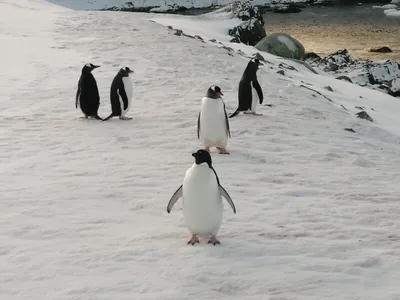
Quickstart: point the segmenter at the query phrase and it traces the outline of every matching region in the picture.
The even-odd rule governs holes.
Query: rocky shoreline
[[[260,51],[265,51],[279,56],[297,60],[306,66],[315,73],[324,73],[340,80],[345,80],[355,84],[384,92],[395,97],[400,97],[400,64],[394,60],[376,61],[358,59],[350,55],[346,49],[342,49],[323,57],[321,57],[314,53],[307,53],[301,43],[289,36],[287,37],[298,46],[299,50],[296,55],[292,55],[289,49],[285,49],[285,54],[282,53],[282,47],[285,43],[279,41],[279,34],[275,39],[274,43],[270,42],[264,50],[261,44],[264,40],[272,37],[267,37],[264,25],[263,14],[264,10],[274,10],[278,13],[286,13],[290,10],[302,9],[306,5],[340,5],[339,1],[325,1],[309,0],[301,3],[277,4],[273,4],[262,6],[253,6],[251,2],[235,2],[230,4],[229,8],[232,12],[232,17],[241,19],[242,23],[240,25],[230,29],[228,33],[232,38],[231,42],[242,43],[253,46]],[[136,8],[132,5],[123,9],[117,8],[109,8],[103,10],[122,11],[128,11],[160,13],[170,13],[186,15],[191,15],[202,14],[224,8],[223,6],[214,6],[199,8],[187,8],[175,6],[161,9],[156,7]],[[387,4],[391,0],[380,1],[381,4]],[[365,3],[373,1],[361,1]]]
[[[356,5],[360,3],[366,3],[389,4],[391,0],[360,0],[356,1],[352,0],[306,0],[293,3],[289,0],[281,0],[279,1],[272,1],[272,3],[263,5],[257,5],[261,12],[272,11],[278,13],[295,13],[308,6],[325,6],[348,5]],[[137,6],[132,2],[126,2],[124,7],[119,7],[115,6],[99,9],[102,11],[122,11],[131,12],[162,13],[188,15],[198,15],[211,12],[222,7],[222,5],[212,5],[205,7],[188,7],[175,4],[168,4],[166,3],[164,7],[156,6]]]

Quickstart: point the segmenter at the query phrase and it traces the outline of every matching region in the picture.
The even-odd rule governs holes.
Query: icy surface
[[[194,162],[190,154],[201,146],[196,137],[196,121],[201,99],[209,86],[215,84],[221,85],[228,112],[233,112],[237,105],[237,85],[248,60],[211,43],[174,35],[164,27],[145,19],[156,16],[134,13],[70,11],[38,0],[0,1],[0,25],[3,31],[0,50],[0,168],[1,172],[0,229],[0,299],[30,299],[53,300],[78,299],[163,299],[276,300],[281,299],[328,300],[333,299],[394,300],[400,297],[399,177],[400,159],[400,101],[382,93],[312,73],[302,65],[263,53],[268,61],[259,74],[267,106],[258,107],[259,117],[240,115],[231,120],[230,156],[211,154],[222,184],[233,198],[238,211],[235,216],[225,204],[225,216],[219,236],[222,245],[185,245],[190,235],[182,224],[181,201],[169,215],[166,210],[167,201],[182,182],[185,171]],[[133,67],[134,100],[130,113],[131,121],[110,120],[106,122],[80,120],[81,112],[74,107],[74,95],[82,66],[89,62],[102,66],[93,72],[100,88],[101,100],[100,115],[104,117],[110,113],[109,88],[112,79],[121,66]],[[180,27],[186,32],[206,29],[191,27],[196,18],[180,19]],[[358,119],[354,114],[360,110],[354,106],[364,106],[375,122]],[[275,73],[280,63],[296,67],[300,72],[285,70],[286,77]],[[254,54],[254,48],[236,44],[226,44],[247,54]],[[356,132],[348,132],[343,128],[353,128]],[[323,88],[329,85],[333,91]]]

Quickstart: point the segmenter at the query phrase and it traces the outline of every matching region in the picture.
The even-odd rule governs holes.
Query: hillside
[[[219,235],[221,245],[213,246],[203,242],[192,247],[186,244],[189,234],[182,222],[182,201],[178,202],[169,215],[166,210],[167,201],[182,182],[185,172],[193,163],[191,153],[201,147],[196,135],[196,123],[201,100],[210,85],[217,84],[222,88],[228,114],[236,110],[238,82],[254,48],[227,42],[221,27],[226,26],[223,15],[210,14],[194,18],[156,14],[86,11],[75,11],[40,0],[0,1],[2,35],[0,53],[0,142],[1,197],[0,204],[0,256],[1,260],[0,299],[39,299],[43,300],[86,299],[163,299],[276,300],[281,299],[322,300],[394,300],[400,297],[399,183],[400,141],[399,100],[382,93],[313,73],[301,65],[261,52],[266,61],[258,76],[266,98],[258,110],[262,117],[240,115],[230,120],[232,138],[228,145],[229,155],[212,154],[213,163],[222,184],[230,194],[237,208],[237,215],[225,204],[224,220]],[[82,114],[75,106],[75,93],[82,66],[89,62],[101,65],[94,73],[101,95],[100,117],[110,114],[109,88],[114,75],[124,65],[133,69],[134,102],[129,114],[131,121],[110,120],[106,122],[78,119]],[[177,34],[167,24],[190,35],[201,34],[204,41]],[[373,118],[374,123],[356,117],[361,107]]]

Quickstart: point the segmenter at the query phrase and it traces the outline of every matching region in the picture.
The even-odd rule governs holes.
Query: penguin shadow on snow
[[[97,83],[92,73],[93,70],[100,67],[99,65],[93,65],[91,62],[83,66],[78,83],[75,102],[76,110],[79,106],[84,116],[79,119],[94,119],[106,121],[114,117],[119,117],[120,120],[132,120],[132,118],[126,116],[131,107],[133,94],[133,86],[130,78],[130,74],[135,72],[128,67],[122,67],[115,76],[111,84],[110,91],[111,113],[107,118],[103,119],[99,117],[98,112],[100,104],[100,97]]]
[[[236,215],[236,208],[233,201],[228,193],[220,183],[218,175],[212,165],[212,161],[210,153],[200,148],[197,152],[191,153],[194,158],[194,163],[186,172],[181,186],[174,192],[167,205],[167,212],[170,213],[173,207],[178,200],[182,197],[182,209],[184,222],[185,226],[192,235],[187,244],[193,245],[200,242],[199,238],[208,239],[208,243],[215,245],[220,244],[217,235],[222,224],[224,205],[223,207],[222,198],[226,200]]]

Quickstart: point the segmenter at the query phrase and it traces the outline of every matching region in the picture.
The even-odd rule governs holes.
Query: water
[[[283,32],[291,35],[302,43],[307,51],[316,53],[323,56],[341,49],[347,49],[351,55],[359,58],[376,60],[394,59],[400,63],[400,18],[391,18],[384,15],[383,9],[371,7],[378,4],[366,4],[358,6],[312,7],[304,8],[301,13],[282,14],[267,12],[263,15],[265,22],[266,33]],[[378,46],[389,46],[394,51],[391,53],[371,53],[365,49]]]

